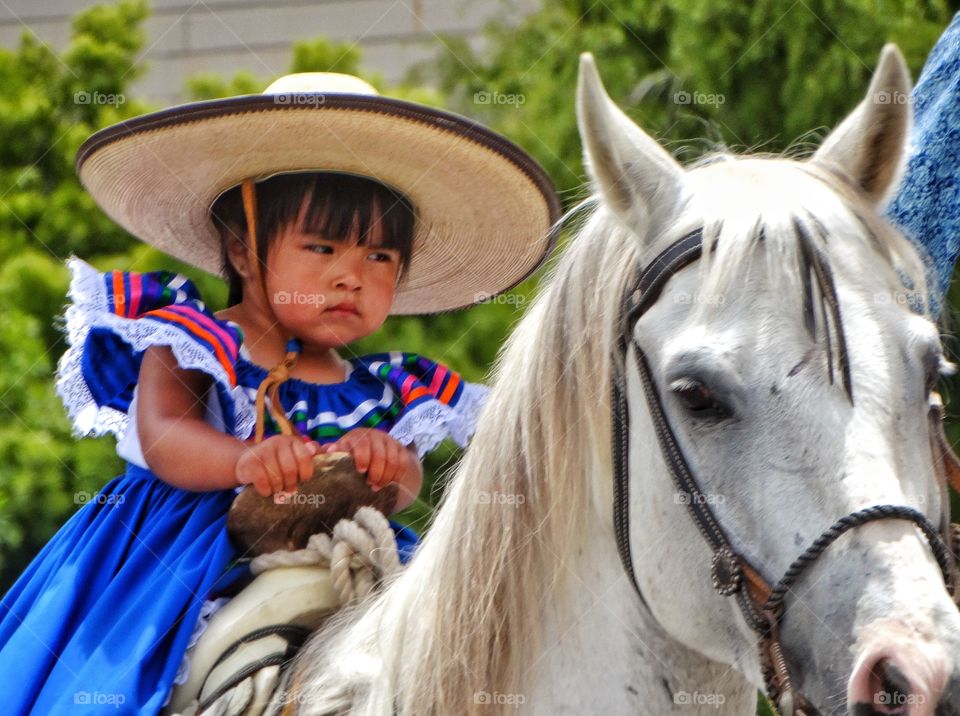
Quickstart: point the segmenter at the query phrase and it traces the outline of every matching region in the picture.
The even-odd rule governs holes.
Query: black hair
[[[400,277],[405,275],[410,262],[416,220],[414,207],[408,198],[398,191],[378,181],[357,175],[333,172],[298,172],[275,175],[256,184],[257,226],[257,250],[260,267],[265,266],[270,245],[283,230],[299,221],[298,229],[309,234],[315,234],[329,240],[339,241],[350,235],[356,222],[360,245],[365,245],[372,235],[371,230],[378,220],[382,226],[382,248],[396,249],[399,253]],[[242,279],[228,258],[227,245],[229,239],[236,238],[247,246],[247,229],[240,184],[221,194],[211,206],[211,217],[221,236],[222,270],[229,284],[228,307],[242,301]],[[306,201],[306,209],[300,217]]]

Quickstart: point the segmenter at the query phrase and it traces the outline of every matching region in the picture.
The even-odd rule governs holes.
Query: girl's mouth
[[[327,309],[326,312],[341,315],[359,315],[355,305],[356,304],[346,303],[339,303]]]

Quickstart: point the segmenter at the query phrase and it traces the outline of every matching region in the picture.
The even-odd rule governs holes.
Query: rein
[[[899,505],[872,505],[840,518],[796,558],[776,585],[771,586],[747,558],[738,553],[705,496],[679,445],[665,411],[642,348],[632,336],[636,322],[656,302],[671,276],[700,258],[703,250],[703,228],[693,231],[669,246],[644,268],[623,297],[612,381],[612,423],[614,478],[613,522],[620,559],[642,603],[647,606],[634,572],[630,544],[629,513],[629,416],[626,395],[626,364],[632,349],[660,449],[678,493],[686,497],[684,501],[697,528],[712,550],[712,585],[720,595],[735,597],[744,619],[757,636],[767,696],[783,716],[812,716],[817,713],[807,699],[793,687],[779,629],[786,610],[785,596],[802,575],[835,540],[853,528],[881,519],[899,519],[914,522],[926,538],[940,568],[949,594],[957,601],[960,597],[958,570],[954,556],[960,543],[960,525],[951,524],[947,483],[960,490],[960,463],[946,440],[942,427],[943,413],[939,396],[934,394],[931,401],[932,447],[945,506],[938,531],[924,514],[911,507]]]

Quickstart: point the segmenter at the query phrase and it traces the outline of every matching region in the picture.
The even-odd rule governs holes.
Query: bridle
[[[626,362],[632,348],[659,446],[678,493],[682,495],[695,524],[713,552],[712,583],[718,593],[735,598],[745,620],[757,636],[767,695],[783,716],[813,716],[817,710],[793,688],[779,629],[786,610],[785,596],[810,565],[841,535],[856,527],[882,518],[913,521],[927,539],[941,571],[950,596],[960,600],[960,579],[955,559],[960,535],[960,525],[951,524],[947,483],[960,490],[960,463],[947,442],[942,428],[943,407],[935,393],[931,403],[931,443],[944,504],[939,531],[919,510],[903,505],[874,505],[846,515],[829,527],[792,563],[778,583],[772,587],[743,555],[739,554],[715,514],[673,433],[642,348],[633,337],[635,323],[656,301],[672,275],[700,258],[703,248],[703,230],[698,228],[669,246],[648,264],[626,291],[620,309],[620,330],[613,360],[612,391],[612,418],[614,481],[614,526],[618,549],[624,567],[641,601],[646,604],[634,573],[629,536],[629,417],[626,396]]]

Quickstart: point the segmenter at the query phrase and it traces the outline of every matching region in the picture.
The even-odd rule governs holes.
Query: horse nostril
[[[870,690],[873,695],[873,706],[875,711],[880,714],[908,714],[911,701],[912,688],[908,678],[893,661],[887,658],[881,658],[872,668],[870,672]]]
[[[929,697],[932,690],[928,685],[915,681],[917,675],[909,676],[916,665],[903,659],[911,652],[907,652],[896,657],[878,654],[861,662],[852,678],[849,695],[850,713],[859,716],[933,716],[933,700]]]

